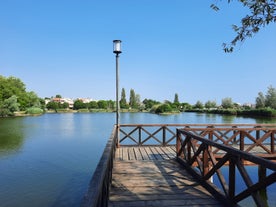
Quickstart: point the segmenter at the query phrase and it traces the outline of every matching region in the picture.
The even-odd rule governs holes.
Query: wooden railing
[[[264,159],[251,158],[247,159],[248,153],[234,149],[224,145],[233,145],[237,143],[249,152],[253,152],[254,148],[261,147],[269,155],[271,159],[275,159],[275,139],[276,125],[257,125],[235,124],[219,125],[221,124],[121,124],[119,129],[120,131],[118,139],[116,132],[117,128],[115,125],[105,148],[101,158],[90,182],[88,190],[81,203],[81,207],[106,207],[108,204],[108,199],[109,189],[112,177],[113,160],[116,148],[122,145],[160,145],[164,146],[171,145],[177,145],[178,153],[178,159],[190,166],[198,164],[204,172],[201,180],[208,180],[213,173],[218,173],[221,178],[221,182],[225,183],[220,172],[219,168],[226,163],[230,163],[231,173],[236,169],[232,166],[237,166],[241,172],[245,171],[242,164],[246,159],[251,161],[256,164],[264,163],[265,169],[271,169],[275,171],[275,164]],[[246,191],[237,196],[234,192],[233,183],[231,182],[228,188],[223,183],[224,190],[233,201],[237,202],[253,192],[253,194],[260,188],[268,185],[271,181],[275,182],[275,173],[256,184],[252,184],[249,179],[245,179],[250,187],[250,192]],[[219,161],[215,160],[213,155],[214,153],[224,155]],[[245,143],[248,137],[254,143],[249,146]],[[187,136],[187,132],[190,135],[186,142],[180,136]],[[207,171],[207,159],[208,161],[208,170],[210,163],[213,163],[213,168]],[[176,134],[176,128],[186,129],[185,133],[180,130]],[[202,137],[207,137],[212,140],[218,142],[217,144]],[[206,154],[202,162],[201,151]],[[256,140],[251,133],[256,133]],[[189,156],[193,161],[186,161]],[[233,149],[230,153],[226,150]],[[201,144],[202,140],[205,140],[203,145]],[[267,146],[266,142],[270,142],[267,144],[271,147]],[[214,147],[216,145],[223,147]],[[245,153],[245,156],[239,154]],[[198,155],[193,158],[192,155]],[[246,173],[242,174],[247,177]],[[232,176],[231,181],[234,179]],[[233,154],[236,156],[231,156]]]
[[[276,124],[120,124],[120,132],[119,145],[136,145],[140,146],[145,145],[175,145],[176,135],[175,128],[182,128],[194,134],[208,139],[220,144],[229,145],[243,151],[260,155],[260,156],[272,159],[276,158],[275,150],[276,134]],[[220,153],[220,149],[217,149],[216,153]]]
[[[121,124],[120,127],[120,133],[119,144],[122,145],[136,145],[140,146],[145,145],[160,145],[164,146],[169,145],[175,145],[176,137],[175,129],[178,127],[182,127],[186,125],[180,124]]]
[[[261,197],[259,191],[276,182],[276,163],[240,150],[225,145],[225,140],[221,140],[222,144],[210,140],[197,135],[194,132],[196,131],[190,131],[186,129],[177,129],[177,143],[176,147],[177,153],[177,160],[181,163],[186,166],[195,177],[218,198],[228,202],[229,207],[230,206],[234,205],[248,197],[252,196],[257,206],[266,206],[265,202]],[[260,166],[264,171],[271,170],[269,175],[264,174],[260,176],[258,181],[254,183],[252,180],[243,163],[245,160]],[[246,186],[244,190],[238,193],[236,191],[236,169],[238,170]],[[209,182],[209,180],[213,175],[217,175],[222,191]],[[221,169],[225,164],[229,165],[228,178],[227,180],[223,175]],[[216,154],[219,150],[223,156],[218,161],[216,158]],[[266,133],[269,129],[262,128]],[[272,149],[267,152],[272,154]],[[275,139],[275,135],[271,136]],[[229,140],[233,140],[234,136]],[[204,132],[199,134],[204,135]]]
[[[107,207],[108,205],[109,189],[111,182],[112,177],[113,159],[115,155],[117,137],[116,136],[116,126],[115,126],[109,139],[107,143],[101,158],[94,173],[89,185],[88,190],[84,196],[81,203],[81,207]]]

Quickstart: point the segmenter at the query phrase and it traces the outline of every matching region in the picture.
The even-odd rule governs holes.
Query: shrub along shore
[[[267,108],[262,108],[264,109],[191,109],[183,111],[177,111],[169,112],[157,113],[153,111],[133,109],[121,109],[120,112],[123,113],[139,113],[137,112],[151,113],[161,115],[170,115],[177,114],[183,112],[189,112],[204,113],[213,114],[232,115],[237,116],[258,117],[263,117],[276,118],[276,110]],[[26,112],[26,111],[17,112],[13,115],[18,116],[30,116],[41,115],[45,113],[112,113],[116,112],[115,110],[111,109],[81,109],[77,110],[67,109],[59,109],[55,110],[47,110],[43,112],[44,111],[30,111]]]
[[[192,112],[203,113],[216,114],[233,115],[242,116],[261,117],[272,117],[270,118],[276,117],[276,110],[274,109],[267,108],[264,108],[260,109],[193,109],[185,111],[187,112]]]

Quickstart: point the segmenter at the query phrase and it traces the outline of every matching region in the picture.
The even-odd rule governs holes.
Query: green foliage
[[[266,107],[271,107],[272,109],[276,109],[276,89],[271,86],[267,88],[269,89],[268,90],[266,96],[265,103]]]
[[[205,104],[205,108],[209,109],[212,108],[216,108],[217,106],[216,102],[214,101],[210,101],[209,99]]]
[[[98,108],[98,104],[97,101],[91,101],[90,103],[89,101],[88,108],[91,109],[97,109]]]
[[[33,114],[31,115],[42,114],[44,112],[41,108],[35,107],[30,107],[32,108],[28,108],[26,111],[26,114]]]
[[[258,93],[258,97],[256,99],[256,108],[258,109],[268,107],[274,109],[276,109],[276,89],[271,86],[269,86],[267,92],[265,96],[264,96],[262,92],[260,92]]]
[[[155,105],[159,105],[160,103],[160,102],[150,99],[144,99],[143,102],[144,106],[145,104],[145,109],[148,110],[153,109],[151,108]]]
[[[155,113],[159,114],[162,113],[169,113],[173,111],[172,107],[168,104],[162,104],[160,105],[156,108]]]
[[[258,96],[256,99],[256,108],[264,108],[265,106],[265,97],[261,91],[260,93],[259,91]]]
[[[108,107],[108,102],[104,100],[100,100],[96,103],[98,103],[98,108],[103,109],[107,109]]]
[[[125,109],[129,107],[126,100],[126,95],[125,90],[126,89],[122,88],[121,97],[120,103],[120,107],[121,109]]]
[[[138,104],[137,105],[135,92],[132,88],[130,91],[130,95],[129,104],[131,108],[137,108]]]
[[[223,97],[222,102],[221,104],[222,108],[227,109],[233,108],[233,103],[231,98],[227,97],[228,98],[224,98]]]
[[[69,108],[69,104],[65,102],[66,103],[62,103],[51,101],[47,103],[46,108],[49,110],[54,110],[56,111],[58,109],[65,109]]]
[[[179,100],[178,95],[176,92],[174,99],[174,102],[173,103],[178,105],[179,104]]]
[[[276,117],[276,111],[275,109],[267,108],[261,108],[259,109],[254,109],[246,110],[242,110],[238,111],[238,115],[248,116],[252,116],[269,117]]]
[[[82,103],[84,102],[81,100],[77,100],[74,102],[74,106],[73,107],[75,110],[84,109],[88,108],[86,103]]]
[[[57,110],[59,108],[59,104],[56,102],[50,101],[52,102],[48,102],[46,106],[47,109],[49,110],[53,109],[51,110]]]
[[[259,1],[245,0],[239,0],[243,5],[243,6],[248,8],[250,12],[246,16],[242,18],[241,22],[241,26],[233,25],[232,27],[235,33],[236,33],[236,37],[232,40],[230,44],[223,43],[223,47],[225,52],[233,52],[234,47],[235,47],[238,42],[244,42],[245,40],[246,39],[251,37],[255,34],[260,30],[260,28],[264,27],[271,23],[276,22],[276,1],[274,0]],[[216,5],[212,4],[211,7],[213,10],[218,11],[219,7]],[[227,0],[229,4],[233,0]]]
[[[41,99],[33,92],[27,92],[26,89],[25,85],[20,79],[13,77],[9,77],[7,78],[3,76],[0,76],[0,92],[1,114],[0,116],[12,116],[15,111],[24,110],[27,108],[32,107],[41,107]]]
[[[204,107],[203,103],[201,101],[197,101],[195,105],[194,104],[194,108],[199,109],[203,109]]]
[[[13,114],[14,112],[19,110],[19,105],[20,105],[17,101],[17,97],[14,95],[10,97],[11,98],[5,99],[6,100],[0,102],[0,116],[3,117],[9,116],[13,116]]]

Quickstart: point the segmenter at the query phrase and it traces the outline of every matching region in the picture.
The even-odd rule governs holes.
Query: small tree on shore
[[[225,109],[233,108],[233,103],[231,98],[229,97],[225,98],[223,98],[222,101],[221,106]]]

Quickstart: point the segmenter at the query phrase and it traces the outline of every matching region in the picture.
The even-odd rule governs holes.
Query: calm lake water
[[[79,206],[82,197],[86,191],[90,180],[103,151],[108,138],[109,138],[115,121],[115,113],[74,113],[70,114],[47,114],[35,117],[27,117],[5,118],[0,119],[0,207],[15,207],[19,206],[38,207],[72,207]],[[143,113],[122,113],[120,118],[122,123],[141,123],[145,124],[152,123],[233,123],[276,123],[276,119],[258,119],[230,116],[190,113],[184,113],[167,116],[161,116],[153,114]],[[274,195],[270,197],[276,198],[276,188],[273,188],[267,190]],[[276,206],[276,201],[270,201],[270,206]]]

